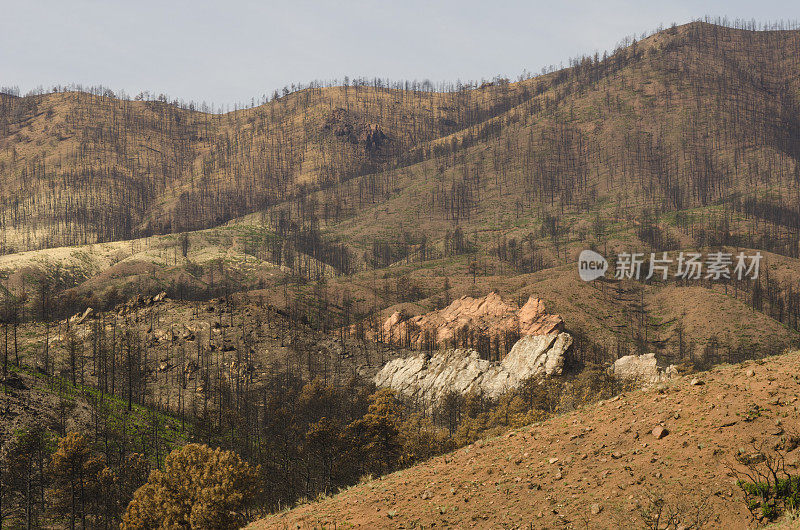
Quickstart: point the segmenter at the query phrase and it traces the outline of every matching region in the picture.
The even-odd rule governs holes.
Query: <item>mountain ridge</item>
[[[722,46],[725,68],[743,59],[731,47],[733,39],[753,43],[774,54],[774,62],[797,70],[797,64],[782,60],[797,43],[797,31],[779,32],[782,52],[776,52],[775,36],[715,26],[697,22],[659,32],[602,60],[587,58],[568,68],[517,83],[503,83],[451,93],[407,92],[391,88],[358,86],[305,89],[258,107],[217,115],[206,115],[157,102],[129,102],[75,93],[34,96],[43,108],[29,120],[53,115],[54,124],[37,124],[38,130],[18,129],[0,143],[5,198],[9,196],[8,168],[19,182],[51,180],[60,173],[62,181],[72,182],[58,194],[62,195],[75,187],[77,204],[66,203],[70,221],[55,206],[66,199],[39,191],[38,206],[19,204],[2,212],[5,226],[41,225],[62,243],[103,241],[157,233],[211,227],[248,213],[285,206],[306,195],[322,195],[347,217],[358,211],[352,195],[369,193],[373,202],[388,192],[397,169],[408,168],[417,177],[419,164],[453,156],[469,156],[466,164],[456,161],[457,172],[472,173],[474,164],[468,145],[513,141],[526,157],[536,157],[538,149],[520,144],[519,134],[531,128],[518,125],[532,119],[542,123],[532,133],[548,136],[566,134],[563,148],[554,143],[548,149],[577,151],[579,166],[562,168],[570,179],[549,175],[560,168],[503,162],[512,154],[501,152],[490,157],[510,189],[548,185],[550,197],[532,197],[533,202],[573,204],[565,186],[592,184],[600,191],[603,181],[591,182],[584,173],[608,154],[592,155],[586,145],[600,122],[587,114],[571,129],[578,103],[594,92],[592,105],[598,105],[597,83],[611,83],[606,95],[626,96],[628,83],[614,84],[623,70],[632,81],[656,59],[675,74],[695,69],[695,53],[701,53],[706,75],[722,63],[707,51],[713,45]],[[650,181],[644,189],[656,190],[680,204],[693,199],[664,165],[672,155],[667,151],[642,167],[643,171],[666,173],[666,182]],[[736,67],[755,89],[767,82],[772,97],[798,88],[769,81],[778,67]],[[121,204],[113,210],[87,193],[86,180],[101,182]],[[660,73],[631,102],[633,112],[655,96],[670,98],[674,89],[657,93]],[[35,135],[44,142],[66,151],[62,158],[45,159],[28,145]],[[6,133],[10,131],[15,113],[25,114],[25,97],[4,111]],[[633,149],[667,149],[658,135],[638,140]],[[377,127],[387,140],[381,145],[361,139],[365,128]],[[719,183],[698,180],[694,193],[701,202]],[[796,105],[781,105],[787,124],[797,123]],[[128,160],[129,143],[141,146],[137,161]],[[34,232],[29,244],[51,246]],[[98,113],[91,128],[80,124],[93,112]],[[74,131],[62,141],[59,131],[71,126]],[[360,191],[344,183],[359,178]],[[610,189],[623,190],[626,184],[612,181]],[[604,129],[620,127],[603,117]],[[620,113],[609,99],[611,116]],[[795,158],[797,147],[784,148]],[[118,130],[126,130],[125,137],[113,137]],[[464,220],[463,211],[448,216]],[[686,92],[677,76],[677,89]],[[21,214],[27,221],[12,221]],[[620,153],[632,150],[623,145]],[[608,171],[599,166],[596,174]],[[630,162],[641,166],[643,159]]]

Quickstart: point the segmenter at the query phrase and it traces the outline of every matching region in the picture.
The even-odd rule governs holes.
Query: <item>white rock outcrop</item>
[[[428,358],[426,354],[392,360],[384,366],[374,379],[378,386],[391,388],[402,395],[428,403],[433,403],[451,391],[464,394],[474,391],[495,397],[510,389],[517,387],[527,378],[537,375],[553,376],[562,373],[565,355],[573,340],[569,333],[559,332],[544,335],[528,335],[517,341],[502,362],[492,362],[481,359],[476,351],[469,349],[450,349],[439,352]]]
[[[637,383],[646,385],[664,382],[674,376],[676,372],[674,365],[670,365],[664,368],[658,366],[655,354],[651,353],[642,355],[630,355],[619,358],[613,364],[612,369],[614,376],[619,379],[632,380]]]
[[[81,324],[85,320],[93,315],[94,311],[92,307],[88,307],[83,313],[78,313],[71,317],[70,316],[69,323],[72,324]]]

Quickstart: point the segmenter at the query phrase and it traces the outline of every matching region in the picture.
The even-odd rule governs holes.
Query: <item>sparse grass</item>
[[[745,471],[736,471],[737,479],[737,484],[744,494],[746,505],[755,518],[760,520],[775,521],[785,513],[795,513],[800,507],[800,475],[791,475],[786,467],[785,458],[786,451],[779,449],[767,450],[762,446],[754,447],[752,452],[739,452],[736,456],[737,462],[745,467]]]
[[[181,419],[173,415],[145,405],[133,403],[129,412],[127,401],[120,397],[101,392],[94,387],[78,384],[74,385],[65,378],[48,376],[37,371],[9,365],[9,371],[23,373],[37,381],[36,389],[53,395],[73,404],[81,402],[97,407],[97,413],[104,415],[103,421],[111,432],[123,433],[127,439],[134,441],[147,437],[152,440],[155,435],[163,446],[160,450],[162,457],[185,442],[195,422],[192,418],[184,418],[184,426],[181,428]],[[155,460],[155,453],[150,453],[149,457]]]

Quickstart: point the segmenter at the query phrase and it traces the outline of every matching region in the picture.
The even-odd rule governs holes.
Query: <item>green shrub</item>
[[[740,453],[736,455],[736,460],[745,467],[746,471],[739,473],[738,485],[745,495],[745,501],[748,508],[754,517],[775,520],[786,512],[792,512],[800,508],[800,476],[789,474],[785,468],[783,451],[767,452],[759,450],[753,453]]]

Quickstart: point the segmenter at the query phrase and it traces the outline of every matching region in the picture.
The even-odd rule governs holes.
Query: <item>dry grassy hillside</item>
[[[429,86],[374,83],[300,90],[255,107],[218,115],[161,101],[122,101],[109,94],[58,93],[18,98],[4,95],[0,104],[1,233],[5,251],[99,241],[108,247],[59,247],[36,254],[13,254],[0,261],[5,287],[37,289],[48,277],[70,306],[102,305],[108,292],[118,297],[167,290],[172,298],[222,295],[219,276],[233,277],[224,290],[260,289],[278,305],[294,299],[308,321],[362,321],[371,326],[399,307],[415,314],[442,306],[449,298],[498,290],[507,296],[542,295],[583,340],[581,359],[603,362],[630,351],[655,351],[669,358],[740,358],[795,344],[800,323],[800,287],[795,283],[800,253],[798,67],[798,31],[749,31],[698,22],[661,31],[639,42],[627,41],[613,54],[574,61],[568,68],[516,83],[503,82],[434,93]],[[586,285],[576,279],[573,262],[584,248],[596,248],[608,256],[620,251],[762,250],[766,269],[757,282],[683,282]],[[166,235],[113,243],[135,235],[203,228],[181,236]],[[335,315],[321,318],[320,305]]]
[[[15,249],[114,240],[141,234],[208,227],[286,199],[307,188],[320,188],[397,163],[426,141],[463,127],[462,123],[494,115],[520,97],[516,88],[470,90],[462,93],[437,93],[419,88],[404,90],[380,86],[357,85],[344,87],[308,88],[256,107],[219,115],[158,101],[131,101],[114,99],[113,94],[62,92],[21,98],[4,95],[0,102],[0,165],[6,245]]]
[[[664,31],[621,48],[608,57],[586,57],[563,70],[517,83],[500,82],[482,87],[454,87],[450,92],[431,92],[428,87],[384,83],[305,89],[255,107],[217,115],[158,101],[121,101],[109,95],[59,93],[19,98],[4,96],[0,108],[0,169],[4,207],[1,215],[6,248],[20,249],[120,239],[150,233],[211,227],[249,212],[270,209],[273,224],[281,214],[298,223],[333,224],[336,235],[368,245],[375,236],[402,224],[423,225],[437,241],[455,224],[482,229],[512,230],[555,214],[564,226],[572,223],[570,216],[621,218],[646,208],[659,212],[711,206],[724,198],[729,209],[742,209],[775,225],[764,242],[796,255],[798,154],[798,31],[753,32],[698,22]],[[752,202],[742,207],[743,193]]]

